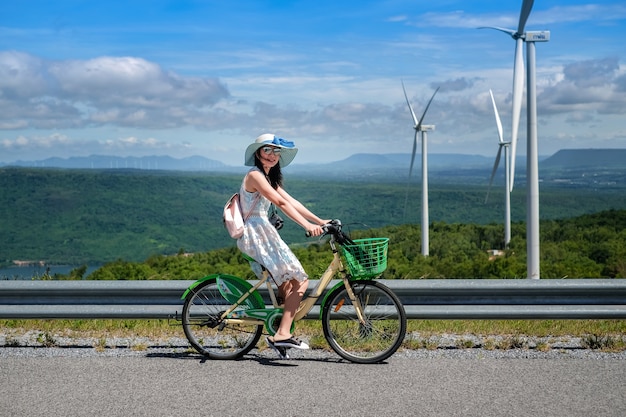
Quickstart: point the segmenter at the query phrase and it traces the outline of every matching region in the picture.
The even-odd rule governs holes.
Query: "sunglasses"
[[[281,152],[281,148],[276,148],[267,146],[262,148],[261,148],[264,154],[265,153],[267,155],[274,153],[274,155],[280,156]]]

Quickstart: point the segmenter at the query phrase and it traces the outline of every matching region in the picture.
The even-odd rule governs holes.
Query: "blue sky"
[[[481,25],[516,29],[522,0],[501,2],[448,0],[308,1],[105,1],[34,0],[0,2],[0,162],[101,154],[125,156],[168,155],[175,157],[198,155],[241,166],[245,147],[260,133],[271,132],[296,142],[300,150],[296,163],[336,161],[357,153],[410,153],[414,126],[402,92],[403,79],[418,118],[436,87],[440,88],[423,122],[437,126],[428,136],[429,152],[493,155],[497,152],[497,133],[488,91],[493,89],[503,123],[505,138],[511,135],[510,118],[514,40],[503,32],[476,29]],[[626,47],[626,5],[621,1],[536,0],[525,29],[551,31],[551,41],[537,44],[538,146],[541,156],[567,148],[626,148]],[[526,154],[525,112],[520,125],[518,155]]]

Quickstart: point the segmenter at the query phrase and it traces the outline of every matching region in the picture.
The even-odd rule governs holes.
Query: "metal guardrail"
[[[403,303],[409,319],[626,319],[626,279],[498,280],[466,279],[445,280],[380,280],[397,294]],[[175,318],[182,310],[183,302],[180,298],[184,291],[194,281],[182,280],[165,281],[0,281],[0,319],[160,319]],[[314,308],[306,318],[316,318],[320,309]],[[265,288],[261,287],[260,292],[269,305],[269,297]],[[313,279],[310,288],[318,283]]]

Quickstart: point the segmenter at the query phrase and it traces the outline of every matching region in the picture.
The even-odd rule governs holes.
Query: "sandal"
[[[293,348],[307,350],[305,349],[309,349],[309,345],[306,343],[292,336],[292,337],[289,338],[284,340],[273,340],[273,344],[278,347]]]
[[[274,342],[272,341],[270,337],[266,337],[266,341],[267,345],[275,351],[278,355],[280,359],[289,359],[289,355],[287,353],[287,348],[280,346],[276,346]]]

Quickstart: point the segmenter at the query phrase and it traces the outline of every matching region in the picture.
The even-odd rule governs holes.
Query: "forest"
[[[83,279],[88,265],[104,265],[90,275],[88,279],[194,279],[217,271],[248,277],[252,274],[220,222],[223,203],[240,185],[241,175],[125,170],[115,171],[2,168],[0,172],[0,262],[6,265],[17,259],[44,260],[48,263],[79,265],[69,276],[60,276],[55,279]],[[406,180],[349,182],[329,179],[317,180],[298,177],[285,181],[287,190],[322,216],[340,218],[354,237],[390,237],[388,268],[383,277],[389,279],[450,278],[526,278],[525,197],[523,187],[518,187],[512,194],[512,239],[508,250],[503,247],[503,202],[498,190],[492,188],[489,201],[485,202],[487,184],[430,184],[430,257],[421,256],[420,200],[421,194],[418,184],[410,186],[406,205]],[[623,278],[626,274],[626,202],[622,189],[541,186],[541,278]],[[316,277],[330,260],[326,243],[305,238],[301,229],[288,221],[281,233],[294,249],[311,276]],[[492,250],[502,250],[494,258]]]
[[[388,279],[459,279],[463,278],[496,279],[509,279],[526,278],[526,256],[525,227],[523,223],[515,223],[512,228],[513,237],[509,248],[494,256],[490,250],[501,240],[502,228],[496,225],[477,225],[434,223],[431,228],[429,257],[422,257],[420,243],[420,227],[413,225],[390,226],[352,233],[352,238],[377,237],[389,237],[388,267],[381,278]],[[582,278],[626,278],[626,210],[616,211],[612,210],[565,220],[542,221],[541,258],[541,279]],[[230,247],[201,253],[153,256],[142,262],[133,262],[118,260],[105,265],[91,274],[88,279],[156,279],[196,279],[214,273],[225,273],[253,279],[252,271],[234,245]],[[326,241],[322,240],[311,244],[294,246],[294,251],[311,277],[316,278],[322,274],[331,257]],[[69,276],[56,279],[82,279],[81,269],[77,269]]]

